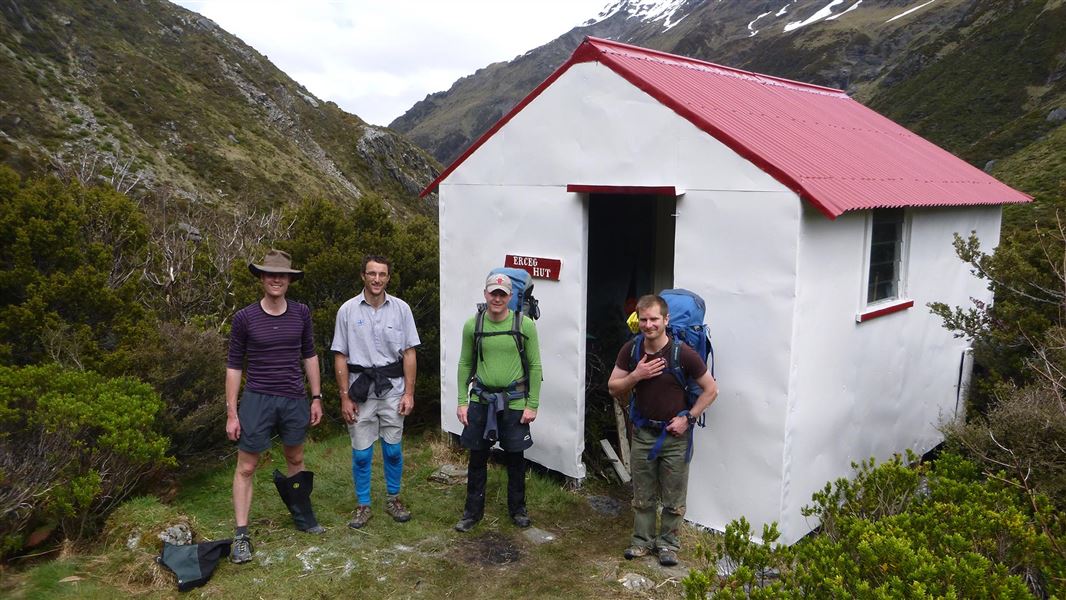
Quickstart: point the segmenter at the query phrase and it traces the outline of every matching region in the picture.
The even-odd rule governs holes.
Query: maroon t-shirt
[[[311,310],[305,305],[288,299],[286,313],[275,316],[265,312],[258,301],[238,311],[233,317],[227,365],[230,369],[242,369],[247,358],[246,377],[246,388],[254,392],[291,398],[305,398],[304,376],[302,368],[302,360],[315,356],[312,332]]]
[[[649,359],[664,358],[668,364],[667,368],[656,377],[638,382],[635,387],[637,411],[648,419],[664,421],[671,419],[680,412],[688,408],[685,399],[685,391],[674,374],[670,370],[669,366],[672,343],[668,341],[660,351],[653,354],[644,353]],[[695,351],[686,344],[682,343],[679,356],[679,360],[686,376],[690,379],[699,379],[707,370],[707,366]],[[631,371],[630,363],[634,340],[629,340],[621,349],[615,363],[617,367],[628,372]]]

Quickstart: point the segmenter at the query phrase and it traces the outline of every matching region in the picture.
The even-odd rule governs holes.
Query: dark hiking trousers
[[[485,492],[487,477],[487,466],[490,450],[470,450],[468,469],[467,497],[464,512],[464,518],[479,520],[484,516]],[[526,464],[523,452],[504,452],[508,478],[507,494],[509,515],[513,516],[525,512],[525,480]]]

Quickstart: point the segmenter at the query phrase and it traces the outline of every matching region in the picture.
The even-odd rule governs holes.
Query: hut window
[[[866,298],[866,305],[901,298],[903,294],[907,223],[906,214],[903,209],[878,209],[871,212],[868,235],[870,242],[868,261],[869,265]]]

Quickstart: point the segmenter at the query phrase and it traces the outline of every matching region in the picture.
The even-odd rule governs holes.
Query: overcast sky
[[[386,125],[430,93],[448,89],[455,80],[489,64],[510,59],[555,38],[596,15],[610,3],[605,0],[171,0],[205,16],[269,58],[277,66],[321,99],[334,101],[345,110],[373,124]]]

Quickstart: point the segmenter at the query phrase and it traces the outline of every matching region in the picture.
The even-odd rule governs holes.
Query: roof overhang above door
[[[576,193],[634,195],[644,195],[679,196],[684,195],[685,191],[672,186],[629,186],[607,185],[575,184],[567,184],[567,192]]]

